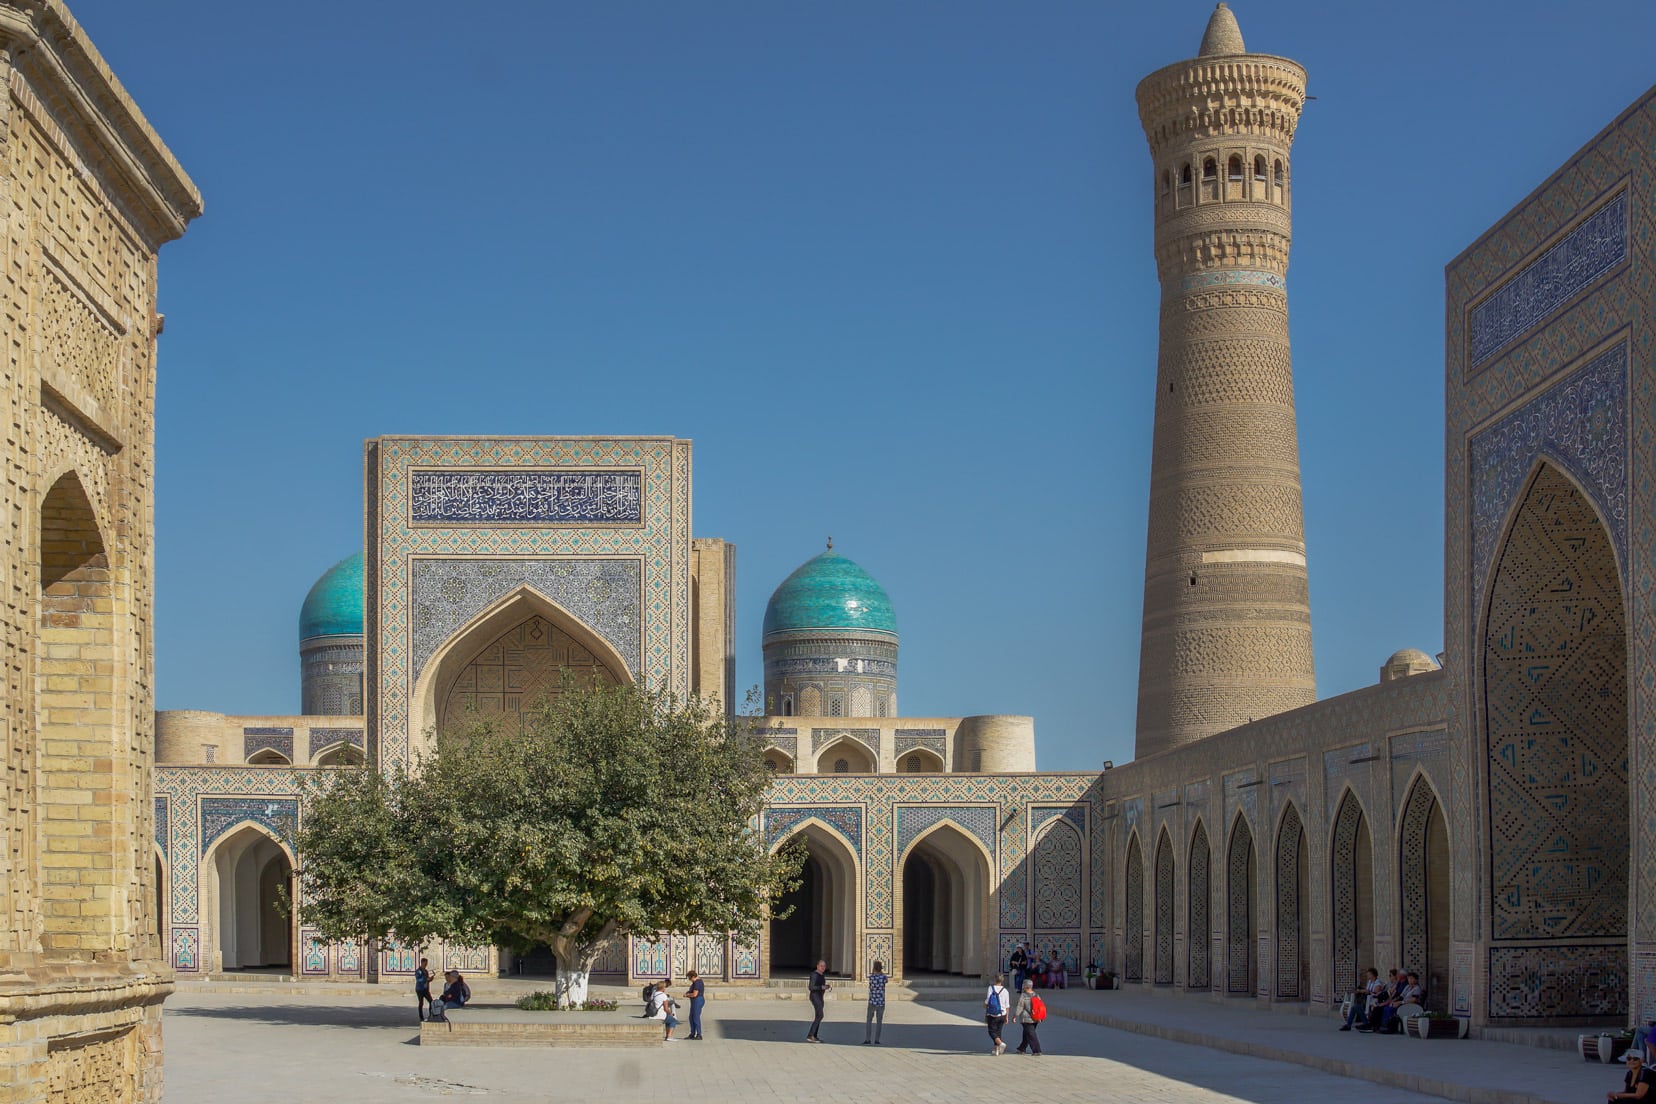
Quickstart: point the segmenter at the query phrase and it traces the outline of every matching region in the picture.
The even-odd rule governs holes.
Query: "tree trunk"
[[[587,1000],[590,970],[581,968],[573,964],[565,969],[561,964],[555,979],[556,1006],[560,1009],[578,1009]]]
[[[577,945],[572,938],[560,935],[550,937],[547,941],[558,961],[554,989],[558,1009],[577,1009],[587,1000],[590,976],[593,966],[613,939],[614,924],[607,924],[591,944]]]

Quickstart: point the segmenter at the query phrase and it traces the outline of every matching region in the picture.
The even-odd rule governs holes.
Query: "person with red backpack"
[[[1033,980],[1025,980],[1015,1013],[1015,1022],[1021,1025],[1022,1035],[1017,1049],[1017,1053],[1032,1053],[1035,1057],[1043,1054],[1038,1036],[1039,1025],[1047,1018],[1047,1009],[1041,997],[1035,994]]]

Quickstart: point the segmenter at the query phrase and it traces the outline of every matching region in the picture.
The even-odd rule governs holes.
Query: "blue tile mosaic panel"
[[[1626,428],[1629,345],[1623,340],[1473,438],[1470,447],[1473,609],[1481,609],[1481,597],[1496,545],[1518,493],[1539,456],[1554,461],[1583,486],[1610,532],[1625,579],[1627,556],[1628,485]]]
[[[1534,329],[1553,312],[1625,260],[1628,254],[1628,192],[1623,189],[1543,254],[1510,277],[1495,292],[1469,311],[1470,374],[1519,337]]]
[[[155,797],[154,802],[154,831],[155,841],[164,858],[169,854],[169,800],[164,797]]]
[[[267,828],[279,839],[285,838],[297,823],[297,800],[291,799],[252,797],[202,797],[199,806],[200,828],[200,854],[205,855],[215,841],[237,824],[250,820]]]
[[[474,524],[622,524],[642,522],[642,471],[628,469],[593,471],[500,469],[488,470],[449,469],[410,471],[410,520],[416,524],[445,523]]]
[[[468,622],[506,596],[525,587],[552,601],[614,647],[634,678],[641,679],[641,565],[637,559],[440,559],[416,559],[411,568],[413,640],[409,678],[416,681],[434,653]]]
[[[809,820],[818,820],[832,827],[848,840],[860,861],[863,851],[864,810],[862,806],[815,806],[807,807],[767,808],[763,815],[764,838],[770,845],[786,838],[798,826]]]
[[[1286,293],[1286,280],[1284,276],[1268,271],[1236,269],[1219,269],[1188,276],[1182,280],[1182,290],[1188,292],[1218,286],[1252,285],[1271,288]]]
[[[902,856],[914,840],[940,822],[948,821],[979,840],[989,855],[996,854],[995,840],[998,810],[993,806],[919,806],[899,805],[896,810],[896,855]]]
[[[259,751],[268,750],[276,751],[291,762],[293,757],[294,745],[294,730],[290,727],[247,727],[243,729],[244,739],[243,758],[250,758]]]
[[[1546,944],[1534,947],[1493,946],[1489,948],[1490,1005],[1488,1011],[1490,1020],[1542,1017],[1565,1018],[1624,1016],[1628,1005],[1628,946]]]
[[[340,744],[348,745],[365,751],[365,739],[364,730],[360,728],[311,728],[308,735],[308,755],[314,757],[321,751]]]

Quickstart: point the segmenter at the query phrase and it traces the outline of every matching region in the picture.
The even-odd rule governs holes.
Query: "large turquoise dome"
[[[301,641],[318,637],[363,634],[364,580],[363,555],[359,552],[337,563],[319,578],[307,595],[300,611],[299,636]]]
[[[895,638],[897,629],[893,607],[883,587],[857,563],[837,553],[831,547],[795,570],[774,592],[767,606],[763,624],[763,635],[767,638],[776,633],[825,629],[854,630],[887,634]]]

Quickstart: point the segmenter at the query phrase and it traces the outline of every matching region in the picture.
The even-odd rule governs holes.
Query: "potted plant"
[[[1431,1012],[1411,1017],[1404,1021],[1404,1033],[1421,1039],[1436,1038],[1465,1038],[1468,1030],[1468,1021],[1445,1012]]]
[[[1099,975],[1099,970],[1095,963],[1089,962],[1084,972],[1086,988],[1093,989],[1098,987],[1096,983]]]
[[[1120,976],[1116,971],[1110,970],[1104,970],[1099,976],[1098,988],[1117,990],[1121,989],[1121,981]]]

